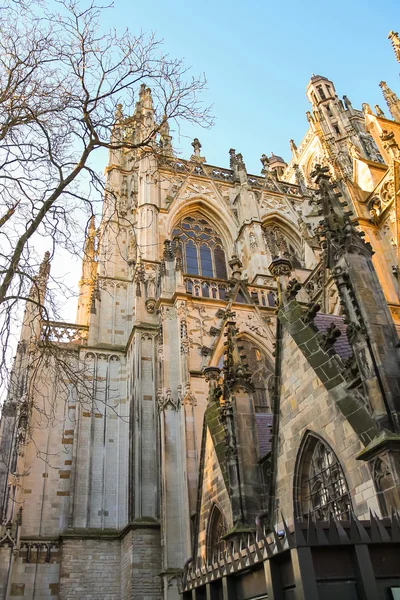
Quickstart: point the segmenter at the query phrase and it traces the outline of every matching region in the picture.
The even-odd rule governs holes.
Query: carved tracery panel
[[[280,257],[288,258],[291,262],[293,267],[301,268],[302,264],[300,250],[294,242],[289,237],[283,229],[277,225],[270,225],[264,228],[264,238],[266,246],[271,255],[271,260]]]

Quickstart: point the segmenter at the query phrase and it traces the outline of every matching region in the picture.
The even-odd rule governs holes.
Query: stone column
[[[164,584],[164,600],[178,600],[179,596],[178,587],[178,578],[186,560],[190,555],[190,519],[188,505],[188,496],[186,472],[186,456],[185,417],[182,402],[182,390],[180,381],[181,361],[177,312],[174,306],[162,306],[161,311],[163,322],[164,354],[164,388],[158,392],[158,401],[160,425],[161,455],[161,503],[162,525],[162,576]]]

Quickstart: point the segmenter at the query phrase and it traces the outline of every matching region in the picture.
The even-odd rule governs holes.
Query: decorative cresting
[[[394,557],[400,538],[400,519],[398,514],[392,510],[390,519],[381,519],[371,512],[369,521],[360,521],[351,509],[348,521],[341,521],[331,514],[328,521],[317,521],[311,518],[303,522],[294,519],[294,525],[290,527],[282,515],[282,530],[277,531],[278,527],[259,526],[255,534],[251,532],[226,541],[224,552],[221,558],[210,563],[199,556],[194,560],[187,563],[184,570],[181,587],[184,600],[194,597],[191,591],[208,583],[213,584],[216,580],[227,578],[243,571],[256,570],[257,563],[263,566],[268,573],[273,572],[283,575],[288,563],[294,559],[301,580],[295,582],[300,588],[308,585],[310,578],[316,594],[311,598],[318,598],[315,568],[299,569],[300,557],[309,566],[313,564],[311,550],[326,548],[331,554],[334,550],[343,565],[348,559],[349,547],[362,548],[363,552],[354,552],[357,561],[355,568],[362,572],[358,582],[361,591],[363,587],[362,576],[371,577],[371,560],[368,547],[379,545],[379,553],[385,552]],[[275,577],[274,582],[270,587],[276,597],[284,597],[285,590],[279,577]],[[368,598],[377,598],[373,588]],[[292,575],[288,587],[294,584]],[[301,598],[310,598],[302,593]],[[371,584],[376,585],[374,576]]]
[[[299,452],[295,476],[294,492],[295,496],[294,501],[296,518],[307,518],[310,514],[320,521],[328,520],[331,514],[340,519],[348,519],[351,507],[351,502],[348,488],[342,468],[335,454],[326,442],[312,434],[308,434],[305,439]]]
[[[227,271],[225,254],[222,239],[207,219],[198,213],[194,213],[182,218],[174,228],[172,234],[174,251],[181,257],[183,272],[188,274],[225,280],[227,279]]]

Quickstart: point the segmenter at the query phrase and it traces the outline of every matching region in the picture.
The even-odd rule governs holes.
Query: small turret
[[[277,178],[281,178],[287,166],[287,164],[282,157],[274,155],[272,152],[271,155],[268,160],[269,160],[269,168],[271,172],[275,174]]]
[[[95,217],[92,216],[89,223],[84,249],[84,256],[82,264],[82,276],[79,284],[80,292],[78,301],[77,320],[79,324],[87,325],[89,321],[89,315],[92,302],[96,277],[97,266],[96,259],[96,236]]]
[[[310,102],[313,106],[313,108],[319,107],[322,104],[329,102],[329,100],[334,100],[336,96],[335,88],[333,82],[329,80],[325,77],[318,75],[313,75],[307,87],[307,97]]]

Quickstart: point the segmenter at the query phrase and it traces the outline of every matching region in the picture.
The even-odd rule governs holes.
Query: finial
[[[382,110],[378,104],[377,104],[374,106],[377,116],[382,117],[384,118],[385,116],[384,112]]]
[[[260,161],[262,164],[262,168],[261,173],[264,175],[266,175],[270,173],[269,164],[269,160],[265,153],[263,154],[260,159]]]
[[[237,157],[237,161],[239,169],[242,169],[246,170],[246,168],[245,164],[243,160],[243,157],[241,153],[239,153],[235,156]]]
[[[119,103],[116,108],[115,113],[115,121],[116,123],[120,122],[123,118],[123,105]]]
[[[33,298],[37,297],[39,293],[41,303],[43,301],[46,289],[46,285],[49,277],[50,271],[50,257],[51,255],[49,251],[46,251],[43,259],[39,267],[38,275],[34,277],[32,285],[30,291],[30,297]]]
[[[172,137],[170,134],[170,129],[166,114],[164,114],[159,130],[160,134],[160,146],[163,154],[168,156],[172,156],[173,152],[172,145]]]
[[[380,136],[381,141],[382,139],[384,149],[395,159],[399,160],[400,156],[400,149],[395,137],[394,132],[390,131],[389,133],[385,128]]]
[[[194,154],[198,156],[200,156],[200,150],[202,146],[198,138],[194,138],[193,142],[191,144],[194,150]]]
[[[362,110],[364,114],[364,115],[369,114],[373,114],[372,110],[369,104],[367,103],[363,103],[362,106]]]
[[[346,109],[347,109],[351,108],[352,104],[348,97],[346,96],[348,95],[344,95],[343,98],[343,100],[345,104]]]
[[[200,154],[200,150],[202,146],[198,138],[194,138],[194,139],[191,145],[192,145],[194,152],[195,153],[191,156],[191,160],[194,161],[204,163],[206,160],[204,156],[203,158]]]
[[[400,40],[398,32],[390,31],[388,37],[392,44],[395,55],[396,58],[399,63],[400,61]]]
[[[297,146],[293,139],[292,138],[289,142],[291,151],[294,153],[297,151]]]
[[[379,84],[382,90],[383,95],[393,119],[399,121],[400,119],[400,101],[396,94],[387,86],[386,82],[382,81]]]

